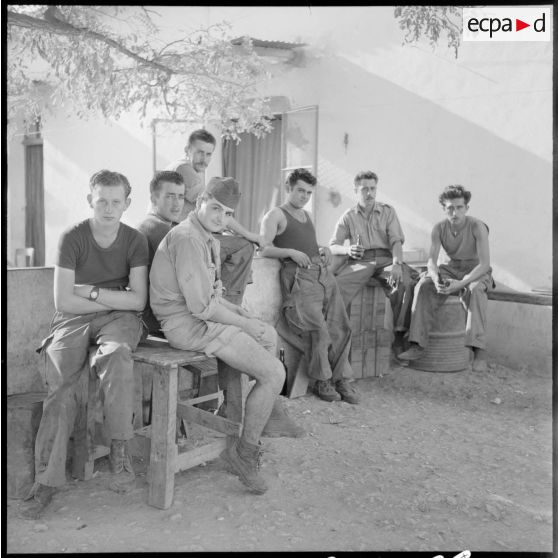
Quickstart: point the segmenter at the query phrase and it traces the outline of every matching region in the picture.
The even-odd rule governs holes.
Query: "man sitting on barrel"
[[[446,215],[446,219],[436,224],[431,232],[431,244],[426,272],[422,276],[415,289],[409,334],[410,349],[398,356],[404,360],[416,360],[422,356],[428,343],[428,337],[436,312],[446,300],[449,295],[458,295],[467,312],[465,343],[474,352],[473,370],[481,372],[487,370],[486,355],[486,328],[487,292],[495,286],[491,274],[487,225],[478,219],[467,215],[471,193],[459,185],[449,185],[438,198]],[[441,246],[450,258],[449,263],[437,265],[438,257]]]

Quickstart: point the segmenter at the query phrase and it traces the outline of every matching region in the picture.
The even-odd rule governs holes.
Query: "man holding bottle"
[[[389,205],[376,201],[378,176],[372,171],[362,171],[357,174],[354,181],[354,191],[357,197],[357,205],[344,213],[337,222],[333,236],[330,241],[330,250],[334,256],[343,256],[342,262],[335,272],[337,281],[344,302],[347,307],[372,276],[380,282],[391,302],[395,337],[394,347],[396,351],[402,350],[403,336],[409,327],[413,292],[419,274],[403,262],[402,245],[404,241],[404,235],[394,208]],[[348,238],[350,245],[343,245]]]

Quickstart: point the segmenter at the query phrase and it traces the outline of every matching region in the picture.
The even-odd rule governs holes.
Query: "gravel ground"
[[[358,407],[342,402],[326,403],[311,395],[285,402],[291,414],[308,432],[302,439],[264,439],[262,470],[271,487],[263,497],[248,494],[237,478],[228,473],[220,459],[176,475],[174,503],[168,511],[147,506],[146,462],[136,461],[138,476],[134,492],[122,497],[106,489],[106,463],[99,462],[100,472],[89,482],[70,481],[54,498],[51,509],[37,522],[17,518],[18,500],[7,500],[7,551],[11,553],[119,552],[164,551],[343,551],[394,550],[437,551],[444,550],[552,552],[552,378],[534,370],[514,370],[492,363],[485,374],[468,371],[448,374],[423,372],[394,365],[384,377],[362,379],[356,383],[364,398]]]

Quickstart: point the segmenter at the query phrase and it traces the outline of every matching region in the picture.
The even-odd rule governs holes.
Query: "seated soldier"
[[[428,337],[436,312],[445,301],[449,295],[458,295],[467,312],[465,345],[471,348],[474,356],[473,371],[486,371],[486,336],[485,331],[487,304],[487,292],[494,287],[491,271],[487,225],[478,219],[467,215],[471,193],[459,185],[452,185],[445,188],[439,197],[439,201],[446,215],[446,219],[436,224],[431,232],[431,244],[426,271],[416,286],[409,333],[410,349],[398,356],[404,360],[415,360],[421,357],[428,342]],[[449,263],[437,265],[440,248],[443,248],[450,259]]]
[[[104,402],[104,415],[111,434],[110,461],[112,473],[108,487],[118,492],[127,492],[135,486],[135,477],[126,443],[133,437],[133,402],[134,386],[132,353],[142,336],[142,323],[140,317],[146,301],[148,252],[146,239],[141,233],[119,221],[129,204],[131,189],[127,178],[120,173],[102,170],[92,176],[87,200],[92,210],[92,217],[67,229],[60,238],[54,274],[54,294],[55,312],[49,335],[43,342],[41,349],[47,357],[46,378],[49,393],[43,404],[43,412],[35,444],[35,483],[21,513],[26,518],[39,518],[49,504],[55,491],[64,484],[68,441],[73,430],[77,409],[77,393],[81,372],[87,364],[90,346],[98,346],[92,365],[99,379]]]
[[[150,267],[157,248],[164,237],[177,223],[183,213],[185,187],[182,175],[174,171],[161,171],[156,173],[150,183],[151,209],[146,217],[137,227],[147,238],[149,247],[149,263]],[[223,298],[236,305],[241,305],[253,257],[254,249],[252,243],[241,237],[222,235],[223,231],[233,218],[231,214],[223,219],[223,229],[212,234],[219,241],[221,266],[221,279],[224,289]],[[264,430],[263,436],[276,437],[280,436],[293,437],[302,437],[306,432],[289,417],[282,400],[279,396],[274,404],[272,412]],[[155,318],[149,302],[144,311],[143,318],[151,335],[164,336],[159,321]],[[219,385],[226,386],[226,374],[228,369],[225,364],[219,363]],[[218,413],[223,416],[226,414],[226,389],[223,389],[224,402]],[[237,241],[238,250],[235,257],[231,259],[231,251],[235,245],[233,241]]]
[[[396,353],[403,350],[403,337],[409,328],[411,307],[414,287],[419,273],[403,262],[402,245],[404,241],[404,235],[394,208],[376,200],[378,176],[369,170],[357,173],[354,182],[354,190],[357,197],[357,205],[344,213],[337,223],[330,244],[331,253],[335,256],[345,256],[345,260],[337,268],[335,275],[344,302],[348,307],[353,299],[373,276],[379,281],[390,300],[393,314],[393,324],[395,335],[394,348]],[[349,246],[343,245],[348,238],[350,242]]]
[[[170,344],[179,349],[202,351],[229,365],[229,373],[245,373],[257,382],[246,398],[242,435],[221,455],[252,493],[261,494],[267,490],[266,482],[258,473],[261,434],[285,379],[285,372],[282,364],[276,356],[276,333],[273,328],[248,314],[243,308],[224,299],[220,271],[219,242],[212,234],[222,230],[226,223],[227,215],[231,215],[239,200],[238,184],[232,179],[213,178],[198,199],[196,207],[183,222],[171,229],[157,249],[150,272],[150,294],[151,306]]]
[[[348,316],[336,282],[330,269],[331,253],[328,247],[318,247],[315,231],[309,215],[303,208],[314,191],[317,180],[307,169],[296,169],[289,174],[286,182],[287,198],[285,203],[269,211],[263,218],[261,230],[265,240],[274,244],[265,246],[261,251],[262,256],[281,259],[280,281],[283,298],[282,314],[292,334],[302,337],[309,360],[308,376],[315,380],[314,391],[324,401],[336,401],[342,399],[353,404],[359,403],[359,394],[353,385],[347,381],[354,375],[348,360],[350,348],[351,333]]]
[[[245,228],[231,216],[228,220],[226,230],[234,234],[221,234],[225,231],[220,231],[219,235],[222,279],[227,290],[226,295],[229,301],[241,305],[246,286],[251,280],[251,267],[254,251],[253,243],[261,245],[261,237]],[[185,186],[184,205],[179,221],[183,221],[194,208],[198,194],[203,190],[205,182],[205,172],[211,160],[216,144],[216,139],[211,133],[204,129],[198,129],[191,133],[184,149],[185,156],[169,165],[166,170],[177,171],[183,178]]]

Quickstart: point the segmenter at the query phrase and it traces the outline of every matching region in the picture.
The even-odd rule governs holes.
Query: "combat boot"
[[[51,502],[53,496],[57,490],[56,488],[38,483],[35,483],[32,488],[21,507],[18,514],[22,519],[33,519],[33,520],[41,518],[46,509]]]
[[[232,470],[240,479],[243,484],[253,493],[258,494],[262,494],[266,492],[268,488],[265,481],[258,473],[261,452],[260,445],[251,444],[240,438],[235,441],[221,453],[222,457]]]
[[[270,416],[266,424],[262,433],[262,436],[269,437],[290,437],[297,438],[305,435],[305,430],[300,426],[296,424],[288,414],[281,396],[277,396]]]
[[[127,441],[123,440],[116,440],[112,439],[109,458],[112,475],[109,484],[110,489],[118,493],[125,493],[129,492],[135,488],[135,476],[127,446]]]

